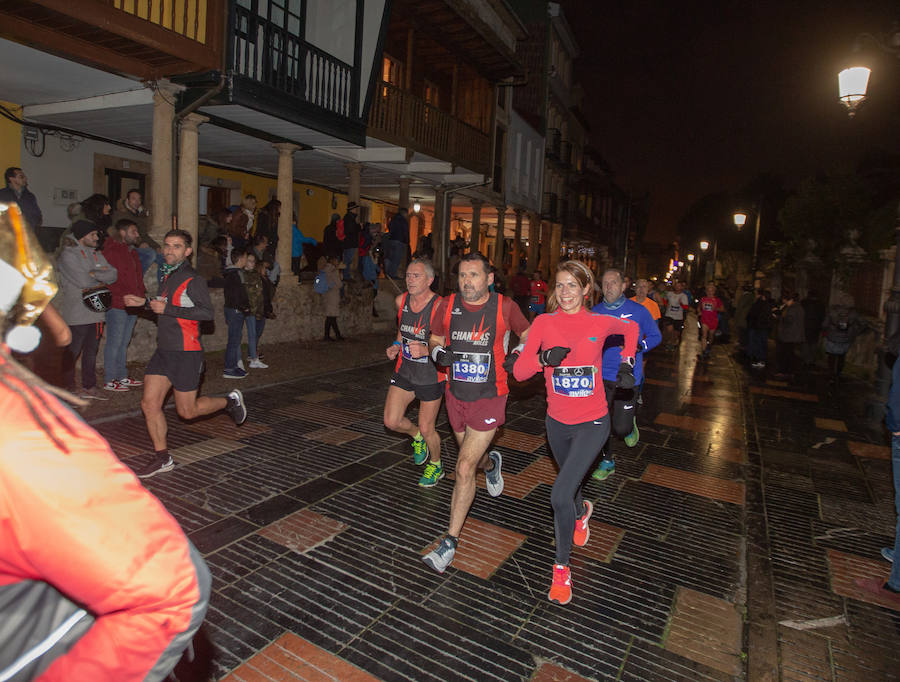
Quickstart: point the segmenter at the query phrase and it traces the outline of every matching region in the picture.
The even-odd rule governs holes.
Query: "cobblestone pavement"
[[[565,680],[896,679],[900,674],[900,615],[858,593],[852,578],[889,573],[878,552],[894,535],[889,451],[879,425],[869,417],[864,384],[848,381],[846,388],[828,396],[813,375],[794,387],[748,375],[723,345],[702,363],[696,359],[696,341],[687,337],[678,353],[652,352],[640,419],[641,441],[632,449],[615,439],[616,472],[604,482],[588,480],[584,495],[595,503],[590,542],[572,553],[574,600],[564,607],[546,601],[554,555],[550,487],[556,472],[544,437],[545,403],[539,383],[515,387],[497,447],[503,452],[505,491],[490,499],[481,482],[453,565],[441,576],[428,569],[419,558],[447,527],[452,479],[421,489],[408,441],[382,428],[382,405],[391,368],[387,362],[246,391],[251,417],[239,428],[223,416],[186,424],[170,413],[170,448],[179,466],[146,482],[205,556],[214,576],[212,603],[196,646],[196,661],[178,669],[179,679],[277,680]],[[129,465],[143,464],[149,444],[141,417],[127,416],[97,426]],[[439,423],[445,468],[452,470],[457,451],[442,411]]]

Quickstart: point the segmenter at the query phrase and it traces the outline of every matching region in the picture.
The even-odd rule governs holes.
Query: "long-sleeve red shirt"
[[[594,313],[583,308],[577,313],[569,314],[560,310],[537,316],[531,326],[524,348],[514,366],[514,377],[521,382],[543,369],[546,385],[548,405],[547,413],[552,418],[565,424],[578,424],[601,418],[608,412],[601,372],[604,341],[609,335],[623,335],[625,340],[622,357],[634,357],[639,334],[639,325],[632,321]],[[571,349],[559,367],[541,367],[537,353],[555,346],[567,347]]]

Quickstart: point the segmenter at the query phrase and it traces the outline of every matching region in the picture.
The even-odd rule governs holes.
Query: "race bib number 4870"
[[[488,381],[491,363],[491,353],[455,353],[452,366],[452,380],[461,382],[474,383],[484,383]]]
[[[555,394],[571,397],[585,397],[593,395],[595,383],[594,378],[595,367],[591,366],[573,366],[569,367],[555,367],[552,376],[552,386]]]

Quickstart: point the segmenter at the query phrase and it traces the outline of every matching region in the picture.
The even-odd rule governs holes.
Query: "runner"
[[[530,285],[530,299],[529,303],[530,319],[534,319],[535,315],[545,312],[547,284],[543,280],[540,270],[535,270]]]
[[[388,359],[397,361],[384,406],[384,424],[388,429],[408,434],[413,440],[414,463],[419,466],[430,459],[419,481],[421,487],[433,487],[444,475],[440,453],[440,437],[434,427],[446,381],[446,372],[438,370],[429,356],[428,343],[435,313],[441,299],[430,288],[434,278],[434,268],[428,259],[416,258],[408,266],[405,277],[408,293],[397,296],[395,302],[398,312],[398,333],[396,339],[385,351]],[[420,399],[417,427],[405,415],[405,411],[414,398]]]
[[[559,468],[551,493],[555,524],[556,556],[548,599],[559,604],[567,604],[572,596],[569,560],[572,546],[585,546],[591,533],[588,524],[594,505],[582,497],[582,482],[597,453],[608,439],[610,423],[604,392],[595,382],[599,366],[606,364],[606,354],[602,350],[610,339],[624,338],[625,346],[613,348],[618,358],[616,384],[624,389],[633,388],[635,379],[633,372],[639,329],[637,324],[628,319],[620,319],[587,311],[585,304],[593,290],[593,275],[582,262],[568,261],[558,265],[555,286],[548,297],[546,314],[538,316],[534,321],[523,350],[516,349],[511,355],[516,357],[514,371],[517,380],[524,381],[539,371],[544,373],[548,405],[546,421],[547,438]]]
[[[698,305],[701,329],[701,343],[703,348],[702,357],[705,358],[709,356],[714,338],[714,332],[718,328],[719,320],[719,313],[724,310],[723,302],[716,295],[716,286],[710,283],[705,287],[706,295],[701,298]]]
[[[602,376],[606,394],[606,400],[611,416],[611,435],[624,436],[624,442],[629,447],[634,447],[639,441],[639,430],[636,420],[636,409],[635,404],[640,396],[643,379],[644,353],[657,346],[661,340],[659,329],[646,308],[640,304],[625,298],[625,282],[620,270],[609,269],[604,272],[602,279],[603,300],[592,308],[592,312],[622,319],[630,319],[638,323],[639,335],[634,369],[635,385],[627,388],[617,385],[617,380],[620,363],[620,351],[623,341],[619,336],[607,338],[603,353]],[[591,476],[597,480],[604,480],[616,471],[608,440],[603,444],[601,461]]]
[[[450,367],[446,393],[446,404],[448,419],[459,446],[448,531],[435,550],[423,557],[424,562],[441,574],[453,560],[461,530],[475,496],[475,469],[484,468],[487,492],[494,498],[503,492],[502,455],[496,450],[487,452],[499,426],[504,423],[507,397],[507,371],[504,367],[510,330],[523,342],[527,336],[528,323],[512,299],[487,291],[493,280],[490,263],[477,251],[462,256],[459,269],[459,294],[453,294],[442,301],[434,320],[431,339],[432,357],[437,365]]]
[[[681,281],[676,281],[673,286],[673,290],[666,293],[666,306],[663,321],[663,331],[665,336],[666,350],[675,350],[680,342],[683,329],[685,312],[689,307],[689,297],[683,290],[684,286]]]
[[[167,449],[167,425],[163,409],[168,390],[173,387],[176,409],[181,419],[190,420],[224,409],[238,426],[246,420],[247,412],[241,392],[233,389],[225,398],[198,397],[199,384],[204,368],[204,354],[200,339],[199,322],[215,319],[205,279],[198,277],[188,261],[192,253],[192,236],[184,230],[173,230],[165,235],[163,250],[164,264],[159,267],[161,278],[158,297],[148,300],[147,305],[158,317],[157,348],[145,371],[142,407],[155,453],[153,461],[136,471],[139,478],[147,478],[173,469],[175,464]],[[125,306],[141,306],[145,301],[140,296],[126,295],[124,299]]]

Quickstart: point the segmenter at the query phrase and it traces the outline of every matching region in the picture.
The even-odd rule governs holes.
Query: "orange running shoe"
[[[590,536],[589,520],[592,514],[593,506],[589,500],[584,500],[584,506],[585,512],[580,518],[576,519],[575,527],[573,537],[573,543],[575,546],[582,547],[586,545]]]
[[[554,564],[553,571],[553,581],[547,598],[552,602],[562,605],[568,604],[571,600],[572,595],[571,584],[570,567],[558,564]]]

